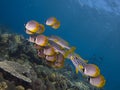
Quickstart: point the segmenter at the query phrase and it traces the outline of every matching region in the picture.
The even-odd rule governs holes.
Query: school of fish
[[[42,57],[48,65],[54,68],[62,68],[64,65],[64,61],[67,59],[71,60],[76,69],[76,73],[80,72],[83,75],[87,77],[88,82],[92,85],[96,87],[101,88],[105,85],[106,81],[104,77],[100,72],[100,70],[98,66],[94,64],[90,64],[79,55],[80,54],[75,53],[75,47],[71,47],[68,43],[68,42],[63,39],[59,37],[54,35],[50,36],[47,36],[43,35],[43,33],[45,30],[45,26],[42,24],[34,20],[29,20],[25,25],[25,32],[30,36],[28,40],[32,43],[34,43],[34,47],[35,47],[38,53],[38,55],[41,59]],[[47,19],[45,24],[48,26],[49,26],[54,29],[58,29],[60,26],[60,21],[58,19],[54,17],[51,17]]]

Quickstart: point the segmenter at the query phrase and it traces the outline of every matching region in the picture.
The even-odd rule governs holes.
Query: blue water
[[[50,17],[53,16],[57,17],[60,21],[61,22],[61,26],[58,30],[54,30],[49,27],[46,26],[45,36],[46,35],[57,35],[63,38],[69,42],[72,46],[76,46],[77,48],[76,52],[80,54],[84,59],[88,59],[90,63],[91,62],[97,64],[100,68],[102,73],[105,77],[107,81],[106,85],[105,86],[105,90],[118,90],[120,85],[120,64],[120,13],[120,1],[118,0],[1,0],[0,5],[0,25],[10,26],[9,27],[13,32],[21,34],[25,36],[26,36],[25,32],[24,31],[24,24],[28,21],[32,19],[45,24],[45,20]]]

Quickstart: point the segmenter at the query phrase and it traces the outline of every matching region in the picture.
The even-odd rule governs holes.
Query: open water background
[[[18,33],[23,35],[27,37],[27,36],[24,31],[25,30],[24,25],[27,21],[31,20],[35,20],[44,24],[46,19],[52,16],[55,16],[61,22],[61,26],[58,30],[54,30],[49,27],[46,26],[45,36],[46,35],[57,35],[63,38],[69,42],[71,46],[76,46],[76,52],[80,54],[84,59],[88,59],[90,61],[89,62],[97,64],[100,68],[102,73],[105,77],[107,81],[107,82],[104,89],[107,90],[119,90],[120,82],[120,1],[118,0],[0,0],[0,25],[2,25],[6,26],[10,28],[12,32]]]

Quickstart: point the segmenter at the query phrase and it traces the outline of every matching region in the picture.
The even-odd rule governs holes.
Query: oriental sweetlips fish
[[[68,42],[61,38],[57,36],[51,35],[53,36],[49,36],[49,37],[42,34],[45,30],[45,29],[44,25],[41,24],[36,21],[32,20],[28,22],[27,22],[25,26],[26,32],[30,36],[28,40],[33,43],[38,52],[38,56],[45,59],[47,64],[52,67],[55,68],[61,68],[65,65],[64,64],[65,59],[69,59],[72,62],[76,69],[76,73],[80,72],[80,73],[88,78],[88,82],[92,85],[96,87],[101,88],[105,85],[106,81],[104,77],[100,72],[100,70],[98,66],[94,64],[90,64],[79,55],[80,54],[75,53],[75,47],[71,47],[68,43]],[[60,21],[58,21],[55,17],[51,17],[47,19],[46,24],[54,29],[58,29],[60,26]]]

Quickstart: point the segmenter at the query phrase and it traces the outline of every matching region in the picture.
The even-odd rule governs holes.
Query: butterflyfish
[[[38,35],[36,38],[35,43],[38,45],[43,46],[47,46],[48,42],[48,38],[46,36],[42,35]]]
[[[87,64],[84,66],[84,70],[83,73],[88,76],[93,77],[98,77],[96,76],[100,75],[100,69],[98,68],[99,67],[94,64]]]
[[[89,83],[94,86],[98,88],[101,88],[105,85],[106,81],[103,75],[100,75],[96,77],[90,77],[89,79]]]
[[[54,55],[55,53],[55,51],[53,47],[52,46],[48,46],[44,48],[44,54],[47,55]]]
[[[56,62],[58,63],[62,63],[60,64],[64,63],[65,58],[64,57],[60,52],[58,55],[57,53],[57,58]]]
[[[46,20],[46,25],[50,26],[54,25],[57,21],[58,20],[54,17],[51,17]]]
[[[54,64],[54,67],[57,68],[62,68],[64,65],[65,58],[64,57],[60,52],[58,55],[57,53],[57,58]]]
[[[49,63],[50,62],[52,62],[50,61],[48,59],[46,60],[49,61],[48,63],[48,64],[54,68],[62,68],[64,65],[65,58],[64,57],[61,53],[58,53],[56,56],[55,61],[53,61],[53,63]]]
[[[55,17],[51,17],[46,20],[46,25],[50,26],[54,29],[58,29],[60,26],[60,21],[58,21]]]
[[[25,26],[27,35],[28,34],[33,34],[37,33],[40,34],[44,32],[45,30],[45,29],[44,25],[41,24],[36,21],[32,20],[28,22],[27,23]]]

